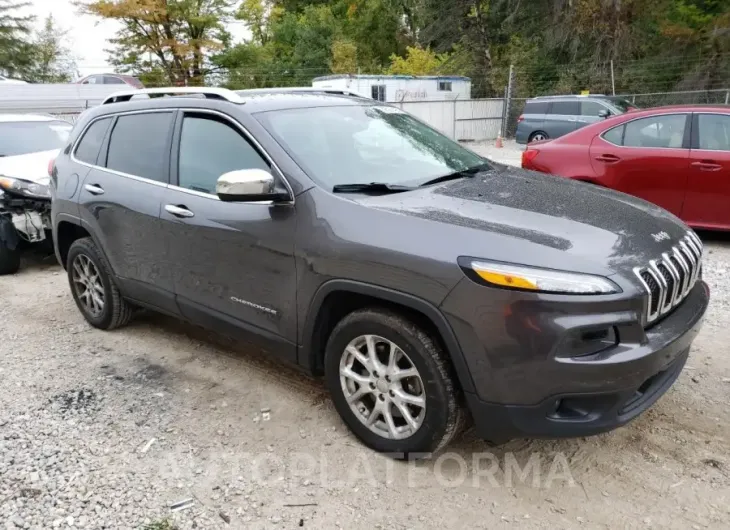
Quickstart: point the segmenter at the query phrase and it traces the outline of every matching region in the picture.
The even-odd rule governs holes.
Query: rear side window
[[[524,114],[546,114],[548,111],[548,102],[536,101],[531,102],[527,102],[524,110]]]
[[[236,170],[257,169],[270,170],[269,165],[243,135],[226,121],[203,115],[186,115],[183,121],[180,139],[178,166],[178,185],[183,188],[214,194],[218,178],[225,173]]]
[[[86,131],[79,143],[75,152],[75,157],[80,161],[89,164],[97,165],[97,158],[105,136],[112,119],[111,117],[96,120]]]
[[[613,128],[603,134],[603,139],[615,145],[620,146],[622,145],[625,125],[621,125],[621,126]]]
[[[580,102],[576,101],[557,101],[553,102],[550,114],[557,115],[581,115],[581,107]]]
[[[111,76],[104,76],[104,84],[125,84],[125,81],[117,77]]]
[[[160,182],[168,182],[166,168],[169,151],[167,151],[168,139],[174,115],[170,112],[153,113],[126,115],[119,116],[111,134],[106,165],[108,169]]]

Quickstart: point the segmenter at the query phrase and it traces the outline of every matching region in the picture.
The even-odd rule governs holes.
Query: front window
[[[339,184],[382,182],[387,184],[418,185],[438,177],[484,165],[484,159],[406,113],[393,107],[376,105],[359,105],[293,109],[258,113],[256,116],[305,171],[328,190]]]
[[[65,146],[72,128],[71,124],[60,120],[55,121],[11,122],[0,123],[0,157],[22,155],[30,153],[60,149]]]
[[[730,152],[730,115],[712,114],[698,114],[699,134],[699,148],[703,150],[722,151],[726,151]]]
[[[625,113],[631,110],[638,110],[639,107],[622,98],[610,98],[609,100],[611,104],[623,113]]]

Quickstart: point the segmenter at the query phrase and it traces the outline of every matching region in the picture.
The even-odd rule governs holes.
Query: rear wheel
[[[529,143],[536,141],[546,140],[550,138],[549,137],[547,133],[543,131],[534,131],[536,132],[532,133],[528,140],[528,144]]]
[[[68,278],[73,297],[84,318],[93,326],[102,329],[109,330],[126,325],[132,317],[132,308],[124,299],[112,279],[109,267],[105,259],[90,238],[84,238],[74,241],[69,250],[67,260],[67,270]]]
[[[332,332],[325,353],[325,377],[336,408],[349,428],[365,445],[379,452],[389,453],[396,458],[426,456],[444,447],[460,430],[463,421],[463,412],[457,401],[457,392],[446,356],[436,342],[422,329],[398,314],[387,310],[367,309],[354,312],[343,319]]]

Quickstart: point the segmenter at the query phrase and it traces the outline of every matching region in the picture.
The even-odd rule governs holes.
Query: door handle
[[[177,217],[184,218],[189,218],[194,217],[194,213],[186,208],[184,205],[173,205],[169,204],[165,206],[165,210],[169,213]]]
[[[691,166],[699,169],[703,171],[718,171],[722,169],[722,166],[712,161],[700,161],[691,163]]]
[[[617,162],[621,160],[619,157],[611,154],[601,154],[603,155],[596,156],[595,159],[602,162],[611,163]]]
[[[85,190],[94,195],[99,195],[104,194],[104,192],[103,188],[97,185],[93,184],[86,184],[85,186]]]

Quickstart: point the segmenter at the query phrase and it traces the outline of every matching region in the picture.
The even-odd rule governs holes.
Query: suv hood
[[[452,236],[464,240],[464,249],[481,249],[479,254],[469,254],[476,257],[499,259],[507,253],[521,252],[522,263],[567,268],[559,255],[574,255],[577,259],[575,264],[591,262],[606,272],[624,272],[638,266],[644,266],[667,250],[686,234],[689,228],[672,214],[646,201],[604,188],[568,179],[491,163],[496,169],[481,173],[472,178],[466,178],[409,192],[372,197],[357,196],[352,198],[366,206],[494,234],[499,240],[490,241],[480,238],[469,238],[470,234]],[[513,239],[533,244],[515,248]]]
[[[58,154],[60,150],[54,150],[28,153],[23,155],[0,157],[0,176],[22,179],[45,185],[48,185],[50,178],[48,174],[48,167],[50,160],[55,158]]]

